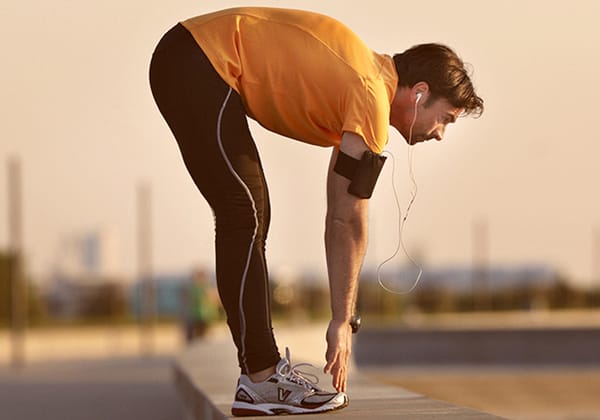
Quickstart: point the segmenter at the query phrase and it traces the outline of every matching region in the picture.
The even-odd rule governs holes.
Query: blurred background
[[[147,80],[149,57],[162,34],[181,19],[234,5],[260,5],[299,8],[325,13],[344,22],[378,52],[392,54],[424,41],[450,44],[473,69],[473,81],[487,108],[481,119],[463,119],[447,130],[445,141],[415,146],[413,165],[419,192],[403,234],[408,251],[425,269],[419,285],[409,296],[386,293],[378,284],[376,269],[396,249],[399,214],[393,199],[392,179],[394,175],[403,211],[410,197],[406,144],[392,128],[388,148],[395,156],[396,171],[387,164],[371,201],[369,248],[362,275],[359,304],[366,330],[386,328],[389,335],[423,331],[544,331],[557,339],[551,346],[558,348],[568,330],[583,330],[580,340],[593,340],[600,326],[600,200],[594,186],[600,174],[596,116],[600,62],[599,3],[592,0],[540,1],[392,3],[376,0],[363,4],[334,1],[172,1],[86,1],[22,2],[7,0],[0,5],[0,47],[2,51],[0,123],[0,365],[16,367],[75,358],[101,359],[130,356],[171,357],[192,340],[222,327],[223,316],[214,288],[213,216],[186,173],[171,135],[153,103]],[[287,322],[319,321],[329,316],[324,246],[325,178],[330,151],[283,139],[251,122],[270,188],[273,212],[268,248],[275,318]],[[502,363],[478,359],[477,371],[450,368],[474,363],[469,359],[443,362],[443,352],[429,361],[387,360],[390,367],[420,367],[381,378],[429,395],[513,417],[596,416],[600,408],[583,397],[600,392],[598,361],[564,351],[566,355],[533,368],[517,356]],[[411,288],[417,272],[402,251],[387,263],[380,280],[395,291]],[[475,394],[480,376],[495,378],[498,389],[487,398],[464,400],[464,396]],[[529,367],[503,372],[504,365]],[[582,341],[580,347],[596,348],[593,341]]]

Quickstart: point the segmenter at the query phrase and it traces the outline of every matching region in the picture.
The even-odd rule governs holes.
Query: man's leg
[[[177,140],[186,166],[196,185],[213,209],[216,228],[216,265],[219,294],[227,314],[227,321],[238,350],[238,359],[243,373],[253,373],[274,366],[280,359],[272,332],[270,313],[268,279],[265,257],[265,244],[270,216],[268,192],[258,154],[247,124],[246,114],[238,94],[221,80],[191,36],[182,26],[178,25],[161,40],[153,57],[150,73],[153,94],[160,110]]]
[[[229,180],[233,182],[213,199],[208,198],[215,212],[216,233],[217,277],[227,281],[219,281],[219,292],[225,307],[231,308],[228,323],[238,346],[238,354],[243,373],[251,374],[273,366],[280,360],[272,333],[268,277],[265,255],[265,244],[270,218],[270,212],[268,192],[258,154],[248,128],[244,110],[239,97],[230,87],[219,113],[217,133],[217,140],[222,158],[230,175]]]

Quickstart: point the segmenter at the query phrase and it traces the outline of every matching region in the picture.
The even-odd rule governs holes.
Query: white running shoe
[[[316,386],[318,379],[315,375],[297,370],[302,366],[313,366],[307,363],[291,365],[289,349],[286,348],[286,357],[281,359],[276,368],[276,373],[263,382],[253,383],[247,375],[241,375],[239,379],[232,408],[232,415],[237,416],[262,416],[271,415],[316,413],[340,409],[348,406],[348,397],[344,392],[334,393],[327,392]]]

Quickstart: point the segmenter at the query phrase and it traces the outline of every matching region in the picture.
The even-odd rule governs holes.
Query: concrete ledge
[[[496,366],[525,365],[529,367],[566,365],[571,366],[600,366],[600,328],[590,327],[588,328],[508,328],[448,329],[428,328],[410,329],[404,328],[366,329],[358,336],[354,348],[355,359],[360,366],[387,366],[391,365],[410,366],[436,366],[451,365]]]
[[[229,336],[224,333],[195,343],[185,350],[176,361],[173,368],[176,387],[186,408],[189,418],[195,420],[219,420],[232,418],[230,412],[236,381],[239,374],[234,347]],[[411,419],[428,419],[433,418],[456,419],[491,419],[500,418],[490,414],[445,403],[399,388],[380,384],[371,381],[359,373],[355,366],[352,366],[349,378],[349,393],[350,405],[345,409],[325,414],[302,415],[303,419],[330,416],[342,419],[349,418],[361,419],[365,418],[388,419],[406,418]],[[324,333],[325,325],[312,325],[303,327],[278,328],[277,340],[281,347],[288,346],[291,350],[292,363],[307,362],[315,365],[315,372],[324,388],[331,389],[329,377],[322,374],[323,356],[325,352]]]

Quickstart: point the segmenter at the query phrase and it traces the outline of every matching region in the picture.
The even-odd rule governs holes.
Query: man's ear
[[[415,83],[411,89],[411,103],[418,103],[416,102],[424,103],[427,99],[430,91],[428,83],[423,81]]]

